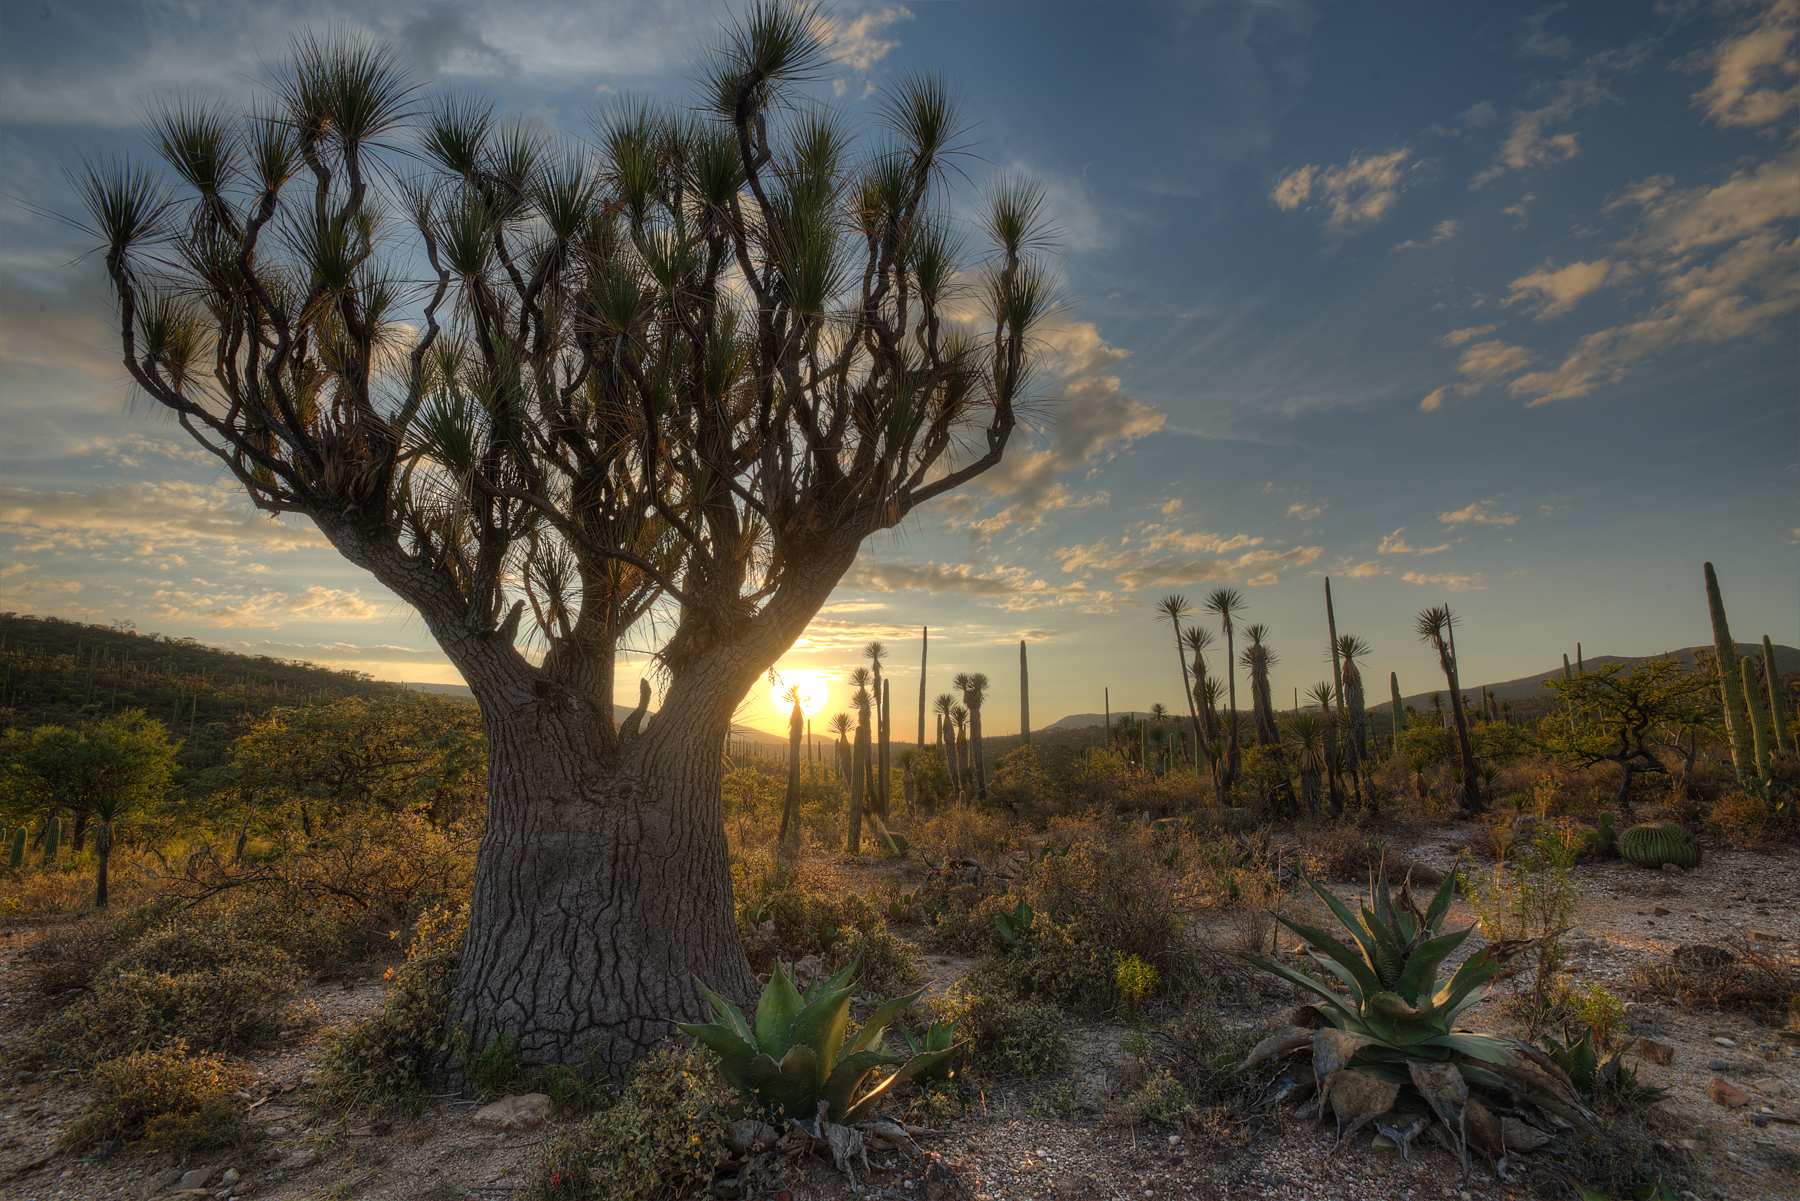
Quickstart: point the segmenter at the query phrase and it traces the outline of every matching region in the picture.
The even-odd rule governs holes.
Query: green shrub
[[[1175,1116],[1189,1108],[1189,1101],[1182,1084],[1168,1068],[1157,1068],[1151,1072],[1148,1079],[1121,1102],[1115,1112],[1115,1119],[1134,1124],[1169,1124]]]
[[[324,1102],[347,1107],[422,1095],[450,1049],[448,1010],[468,919],[467,904],[455,909],[430,909],[418,920],[404,963],[386,973],[394,987],[379,1013],[345,1031],[328,1031],[318,1088]]]
[[[712,1057],[700,1047],[662,1049],[646,1057],[635,1069],[615,1104],[578,1125],[548,1147],[538,1167],[531,1195],[543,1201],[672,1201],[705,1193],[718,1163],[729,1155],[720,1142],[735,1097],[714,1071]]]
[[[836,942],[823,959],[827,972],[834,973],[860,960],[856,980],[859,991],[868,996],[885,997],[897,995],[911,988],[921,978],[921,961],[918,952],[908,943],[880,926],[867,933],[852,927],[847,935]]]
[[[1114,984],[1122,1000],[1128,1009],[1135,1013],[1156,990],[1160,982],[1160,974],[1154,966],[1147,963],[1136,955],[1117,952],[1114,956]]]
[[[226,924],[173,924],[150,934],[95,973],[91,991],[44,1024],[33,1058],[88,1064],[180,1043],[195,1050],[229,1052],[266,1042],[278,1029],[281,1006],[295,994],[298,970],[285,952],[241,935]]]
[[[1220,1022],[1216,1011],[1209,1005],[1191,1005],[1151,1032],[1146,1040],[1157,1063],[1174,1074],[1183,1087],[1184,1093],[1195,1105],[1208,1107],[1231,1104],[1262,1084],[1261,1076],[1272,1074],[1273,1068],[1265,1067],[1261,1073],[1239,1071],[1238,1067],[1259,1039],[1259,1032],[1247,1029],[1229,1029]]]
[[[1044,1075],[1059,1069],[1066,1060],[1070,1049],[1066,1020],[1054,1007],[1035,1000],[1020,1000],[1002,990],[987,989],[965,978],[965,985],[944,1004],[942,1017],[955,1021],[957,1037],[968,1044],[968,1058],[979,1066],[1020,1076]]]
[[[63,1147],[76,1151],[103,1141],[146,1142],[184,1152],[242,1143],[248,1131],[232,1093],[246,1082],[243,1074],[216,1054],[193,1055],[178,1041],[160,1049],[142,1051],[100,1063],[94,1071],[92,1095],[86,1110],[65,1133]]]

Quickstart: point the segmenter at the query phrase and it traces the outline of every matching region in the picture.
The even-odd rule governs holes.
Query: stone
[[[210,1167],[189,1170],[180,1177],[179,1187],[184,1190],[200,1189],[204,1187],[213,1174],[214,1169]]]
[[[158,1173],[150,1178],[141,1194],[145,1199],[157,1196],[178,1182],[184,1174],[180,1169],[168,1169]]]
[[[1639,1037],[1635,1045],[1637,1053],[1645,1060],[1664,1066],[1671,1065],[1673,1057],[1673,1046],[1647,1037]]]
[[[728,1124],[722,1139],[730,1149],[741,1156],[767,1150],[778,1141],[778,1132],[767,1123],[751,1119],[739,1119]]]
[[[1662,872],[1666,874],[1678,876],[1682,873],[1682,869],[1678,866],[1672,863],[1664,863],[1661,867]]]
[[[234,1168],[228,1168],[221,1177],[219,1183],[222,1185],[229,1186],[237,1184],[242,1178],[241,1172]]]
[[[1738,1108],[1748,1104],[1751,1099],[1750,1095],[1716,1076],[1707,1085],[1707,1095],[1716,1103],[1725,1108]]]
[[[1651,913],[1656,917],[1667,916],[1672,912],[1667,908],[1659,905],[1652,908]]]
[[[1738,1044],[1732,1038],[1721,1036],[1715,1036],[1712,1041],[1719,1046],[1729,1048],[1736,1048]]]
[[[1777,934],[1760,930],[1752,929],[1749,936],[1754,940],[1773,942],[1779,942],[1784,941],[1783,937]]]
[[[287,1158],[283,1165],[286,1170],[296,1172],[305,1170],[317,1163],[320,1157],[319,1152],[314,1148],[308,1147],[300,1150]]]
[[[535,1130],[551,1117],[552,1101],[546,1094],[530,1093],[503,1098],[478,1110],[471,1118],[471,1124],[478,1129],[518,1133]]]

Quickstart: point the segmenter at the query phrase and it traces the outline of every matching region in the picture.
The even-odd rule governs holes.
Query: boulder
[[[1638,1037],[1634,1048],[1643,1059],[1666,1067],[1672,1063],[1673,1053],[1673,1046],[1646,1037]]]
[[[552,1101],[546,1094],[531,1093],[503,1098],[478,1110],[471,1118],[471,1124],[481,1130],[518,1133],[534,1130],[550,1118]]]

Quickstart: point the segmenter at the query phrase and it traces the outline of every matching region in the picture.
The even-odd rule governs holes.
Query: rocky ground
[[[1127,1198],[1491,1199],[1527,1197],[1524,1184],[1498,1181],[1478,1167],[1466,1182],[1452,1156],[1421,1141],[1409,1162],[1358,1137],[1333,1154],[1331,1133],[1281,1112],[1243,1122],[1151,1128],[1118,1122],[1107,1114],[1135,1068],[1120,1026],[1096,1026],[1080,1031],[1075,1065],[1068,1079],[982,1093],[967,1113],[921,1140],[927,1159],[877,1154],[856,1192],[823,1160],[783,1166],[754,1195],[791,1201],[823,1201],[851,1196],[999,1201],[1028,1198],[1122,1201]],[[86,1101],[77,1077],[68,1072],[13,1073],[0,1080],[0,1197],[43,1199],[227,1198],[399,1201],[488,1201],[522,1195],[540,1145],[554,1134],[554,1121],[515,1132],[480,1128],[474,1101],[441,1096],[421,1117],[362,1125],[309,1104],[309,1083],[320,1045],[315,1031],[246,1061],[256,1080],[243,1099],[260,1137],[239,1153],[182,1160],[125,1151],[89,1158],[58,1157],[55,1142]],[[1634,1056],[1641,1080],[1669,1091],[1649,1115],[1646,1136],[1661,1145],[1687,1196],[1740,1199],[1792,1197],[1800,1167],[1800,1032],[1763,1027],[1745,1017],[1644,1000],[1628,1007],[1629,1035],[1647,1037],[1668,1051],[1668,1063]],[[1735,935],[1792,955],[1800,928],[1800,885],[1795,856],[1708,849],[1704,864],[1689,874],[1649,873],[1615,861],[1581,865],[1569,973],[1625,994],[1634,968],[1683,946]],[[385,985],[368,980],[308,988],[325,1025],[356,1020],[380,1003]],[[1472,829],[1438,826],[1420,830],[1408,849],[1420,863],[1447,869]],[[30,970],[16,936],[0,947],[0,1017],[19,1004]],[[1284,1000],[1276,992],[1226,1007],[1227,1021],[1266,1025]],[[946,989],[970,961],[926,956],[927,985]],[[1472,1028],[1504,1029],[1503,990],[1465,1019]],[[1346,899],[1361,891],[1347,882],[1336,889]]]

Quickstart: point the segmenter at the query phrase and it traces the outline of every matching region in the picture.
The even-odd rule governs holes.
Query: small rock
[[[235,1167],[227,1169],[220,1179],[220,1184],[227,1186],[235,1185],[242,1179],[242,1175]]]
[[[1750,937],[1754,940],[1773,942],[1780,942],[1785,940],[1781,936],[1770,932],[1753,929],[1750,932]]]
[[[191,1170],[180,1176],[179,1187],[184,1190],[203,1189],[215,1169],[208,1167]]]
[[[1666,874],[1678,876],[1682,874],[1682,869],[1678,866],[1672,863],[1664,863],[1661,867],[1662,872]]]
[[[1672,912],[1667,908],[1659,905],[1652,908],[1651,913],[1655,916],[1667,916]]]
[[[232,1197],[243,1197],[248,1196],[254,1193],[257,1185],[251,1181],[243,1181],[234,1187],[231,1193]]]
[[[314,1165],[320,1159],[319,1152],[314,1148],[308,1147],[296,1152],[285,1161],[284,1166],[287,1170],[295,1172],[302,1171]]]
[[[552,1106],[551,1099],[546,1094],[531,1093],[503,1098],[477,1111],[471,1118],[471,1124],[478,1129],[511,1132],[522,1132],[534,1130],[548,1120]]]
[[[767,1123],[751,1119],[739,1119],[729,1123],[722,1139],[730,1149],[740,1155],[764,1151],[773,1146],[779,1138],[777,1131]]]
[[[1673,1053],[1672,1046],[1647,1037],[1639,1037],[1635,1045],[1638,1054],[1647,1061],[1666,1066],[1672,1063]]]
[[[1729,1070],[1732,1066],[1729,1061],[1716,1058],[1709,1060],[1707,1066],[1709,1071],[1720,1072]]]
[[[1749,1103],[1751,1099],[1750,1095],[1716,1076],[1707,1085],[1707,1094],[1714,1102],[1725,1108],[1739,1108]]]
[[[1722,1036],[1715,1036],[1712,1041],[1719,1046],[1729,1048],[1736,1048],[1738,1044],[1733,1039]]]
[[[149,1180],[141,1195],[145,1198],[155,1197],[173,1185],[181,1179],[183,1172],[179,1169],[169,1169],[158,1173]]]

